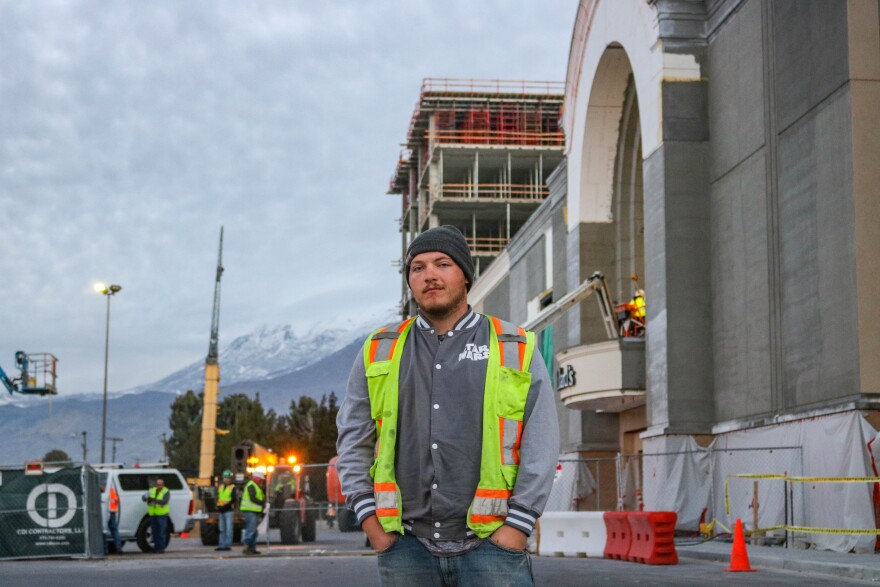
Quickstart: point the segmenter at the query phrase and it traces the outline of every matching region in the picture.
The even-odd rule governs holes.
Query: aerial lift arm
[[[563,296],[560,300],[547,307],[522,326],[526,329],[538,332],[559,318],[566,310],[585,299],[595,292],[608,339],[612,340],[618,338],[618,330],[606,279],[601,272],[596,271],[576,288]]]

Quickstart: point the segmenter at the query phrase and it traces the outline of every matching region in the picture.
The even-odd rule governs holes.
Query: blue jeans
[[[168,515],[151,516],[151,531],[154,551],[160,552],[164,550],[167,544],[168,520]]]
[[[245,511],[245,529],[243,542],[248,550],[256,550],[256,545],[258,533],[257,527],[260,520],[260,513],[257,512]]]
[[[534,583],[529,552],[506,549],[485,538],[478,547],[462,555],[446,557],[434,556],[412,535],[406,534],[398,537],[390,547],[377,555],[381,586],[386,587],[409,587],[415,585],[422,587],[533,587]]]
[[[233,528],[234,524],[233,517],[234,512],[232,510],[219,513],[219,548],[231,548],[233,540]]]
[[[122,550],[122,543],[120,535],[118,529],[118,521],[116,512],[110,512],[108,522],[108,528],[112,539],[114,543],[115,547],[117,553]]]

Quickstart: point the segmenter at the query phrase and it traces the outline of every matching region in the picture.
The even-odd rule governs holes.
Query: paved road
[[[0,563],[0,584],[40,587],[119,585],[126,587],[154,587],[158,585],[217,586],[230,585],[254,587],[291,586],[335,587],[340,586],[379,587],[375,559],[363,544],[362,533],[319,532],[317,541],[309,545],[260,547],[267,553],[260,557],[244,557],[238,549],[228,553],[218,553],[201,545],[197,539],[174,539],[165,555],[149,555],[132,552],[99,560],[37,560]],[[829,585],[868,585],[873,583],[782,571],[760,570],[755,573],[725,573],[723,564],[685,558],[676,566],[657,567],[599,559],[534,557],[533,567],[537,586],[559,587],[593,585],[635,585],[668,587],[718,585],[825,587]]]

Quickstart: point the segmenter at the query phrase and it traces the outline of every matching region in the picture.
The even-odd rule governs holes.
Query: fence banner
[[[83,483],[83,470],[79,468],[66,468],[28,477],[23,470],[3,470],[0,479],[0,558],[25,558],[78,555],[83,556],[89,553],[88,542]]]

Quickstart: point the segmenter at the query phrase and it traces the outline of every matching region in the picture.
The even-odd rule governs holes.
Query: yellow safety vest
[[[217,505],[222,506],[231,503],[233,493],[234,485],[230,484],[228,485],[223,485],[219,487],[218,492]]]
[[[162,505],[151,501],[148,505],[148,516],[159,516],[168,515],[170,510],[169,503]],[[169,491],[167,487],[163,487],[157,496],[156,487],[150,489],[150,497],[155,500],[158,499],[163,499],[168,492]]]
[[[253,502],[250,497],[250,493],[247,488],[252,485],[255,489],[255,495],[258,500],[264,500],[264,491],[252,480],[250,480],[245,487],[240,504],[240,510],[244,511],[259,512],[263,512],[263,506],[260,505]]]
[[[535,345],[535,334],[488,315],[491,322],[489,352],[483,402],[482,449],[479,483],[468,512],[467,525],[481,538],[487,537],[503,524],[508,512],[508,501],[516,482],[519,464],[519,454],[525,407],[531,381],[529,367]],[[403,532],[401,498],[395,475],[395,447],[397,432],[400,361],[407,336],[412,326],[411,318],[398,325],[383,328],[373,333],[365,342],[363,350],[372,416],[376,424],[378,438],[375,459],[370,471],[374,484],[377,517],[386,532]]]

